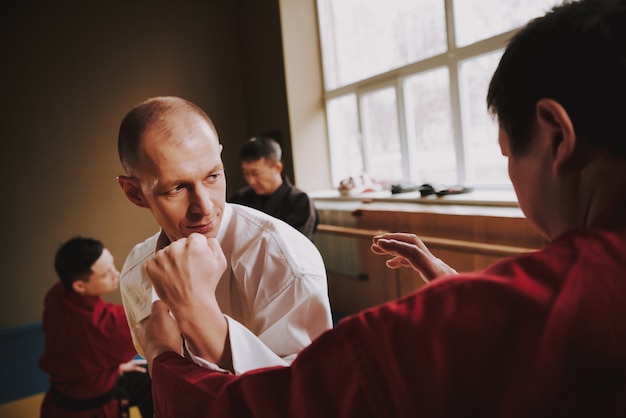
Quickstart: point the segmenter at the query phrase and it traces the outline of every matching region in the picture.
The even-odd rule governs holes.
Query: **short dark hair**
[[[149,128],[157,127],[166,130],[168,121],[173,118],[184,117],[190,115],[197,115],[206,121],[215,132],[215,126],[207,114],[198,106],[188,100],[177,97],[164,96],[150,98],[134,106],[126,115],[121,122],[118,135],[118,154],[122,165],[127,174],[139,166],[139,150],[141,138]]]
[[[264,158],[273,163],[281,162],[282,152],[280,145],[275,139],[267,136],[256,136],[249,139],[243,146],[240,152],[240,158],[242,162],[252,162]]]
[[[62,244],[59,248],[56,253],[54,265],[57,275],[67,290],[72,290],[72,284],[78,280],[85,280],[92,272],[91,266],[99,259],[103,252],[104,246],[102,242],[96,239],[77,236]]]
[[[535,121],[535,105],[541,98],[551,98],[564,107],[573,123],[577,136],[591,146],[610,146],[615,155],[622,156],[626,155],[626,145],[623,133],[623,119],[626,112],[626,0],[582,0],[553,7],[545,16],[532,20],[513,37],[502,57],[490,83],[487,96],[487,105],[491,113],[497,117],[499,125],[509,135],[511,155],[520,156],[527,151]]]

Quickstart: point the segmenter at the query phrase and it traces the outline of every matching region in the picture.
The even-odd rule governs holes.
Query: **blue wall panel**
[[[38,368],[38,362],[44,350],[44,337],[42,329],[42,323],[36,323],[0,331],[0,368],[1,372],[0,385],[0,404],[44,392],[48,386],[48,376]]]

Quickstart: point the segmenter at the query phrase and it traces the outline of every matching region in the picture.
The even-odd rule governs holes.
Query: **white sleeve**
[[[150,296],[150,283],[141,282],[141,276],[137,274],[133,271],[128,273],[124,272],[120,282],[120,291],[123,305],[134,345],[138,353],[143,356],[143,352],[136,339],[135,333],[137,324],[139,322],[150,314],[152,302]]]
[[[230,340],[233,366],[237,374],[258,368],[279,365],[289,365],[303,348],[309,345],[311,341],[323,332],[332,327],[332,320],[326,290],[325,276],[310,275],[305,278],[293,281],[269,302],[255,312],[255,320],[265,325],[254,334],[241,323],[228,317]]]
[[[281,358],[273,352],[251,332],[245,327],[228,316],[224,315],[227,320],[229,329],[229,335],[234,372],[237,376],[248,371],[260,368],[274,366],[288,366],[291,362]],[[187,346],[187,352],[190,354],[192,361],[198,365],[213,370],[227,372],[227,370],[223,369],[217,365],[193,354]]]
[[[236,375],[242,374],[247,371],[259,368],[273,366],[287,366],[291,363],[282,359],[268,348],[258,337],[251,332],[244,326],[235,320],[226,315],[224,315],[228,323],[229,340],[231,348],[233,367]],[[224,372],[229,372],[216,364],[196,355],[187,347],[185,347],[193,362],[198,365],[209,369]],[[160,300],[153,287],[151,294],[151,301]]]
[[[327,294],[325,276],[319,275],[310,275],[304,278],[291,281],[290,285],[283,289],[261,308],[254,311],[254,320],[265,325],[256,334],[240,322],[225,314],[229,329],[229,340],[234,372],[238,375],[254,369],[275,366],[289,366],[299,352],[321,333],[332,327],[332,321]],[[223,370],[216,365],[194,355],[188,351],[193,361],[198,365],[215,370]],[[260,285],[258,295],[269,287]]]

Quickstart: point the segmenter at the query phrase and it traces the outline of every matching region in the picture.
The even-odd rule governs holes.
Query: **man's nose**
[[[194,213],[205,215],[210,214],[213,205],[211,200],[211,196],[209,191],[203,188],[196,188],[192,194],[190,205],[190,210]]]

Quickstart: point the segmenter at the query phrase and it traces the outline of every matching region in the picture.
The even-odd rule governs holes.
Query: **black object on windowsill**
[[[419,187],[421,197],[425,197],[431,195],[435,195],[439,197],[448,195],[457,194],[467,193],[472,191],[474,187],[470,187],[461,185],[443,185],[431,184],[425,183]]]
[[[393,184],[391,187],[391,193],[394,194],[405,193],[410,192],[419,191],[421,186],[417,185],[413,183],[400,183],[398,184]]]
[[[420,185],[408,182],[404,183],[393,184],[391,187],[391,193],[396,194],[419,191],[421,197],[433,195],[439,196],[439,197],[448,195],[466,193],[473,191],[473,187],[458,185],[446,185],[431,183],[427,183]]]

